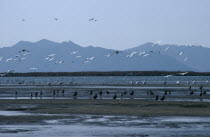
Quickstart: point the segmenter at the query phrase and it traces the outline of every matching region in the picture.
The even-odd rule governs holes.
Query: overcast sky
[[[210,47],[210,0],[0,0],[0,47],[10,46],[22,40],[35,42],[41,39],[47,39],[58,42],[66,41],[70,40],[82,46],[87,46],[91,45],[96,46],[115,49],[124,49],[134,47],[147,42],[154,42],[161,41],[161,44],[169,43],[170,44],[192,44]],[[88,21],[89,18],[94,18],[99,21]],[[58,18],[57,22],[54,18]],[[21,20],[25,18],[25,22]]]

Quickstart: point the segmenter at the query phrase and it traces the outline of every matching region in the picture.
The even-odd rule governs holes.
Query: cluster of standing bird
[[[117,99],[117,93],[110,93],[107,89],[105,92],[101,91],[94,91],[92,90],[88,93],[89,95],[92,99],[96,99],[98,98],[102,99],[103,94],[105,94],[109,95],[113,94],[112,99]],[[62,90],[53,90],[52,93],[52,97],[55,98],[57,96],[63,96],[64,98],[65,94],[65,90],[64,89]],[[30,96],[31,98],[34,97],[41,97],[43,96],[43,92],[41,91],[39,92],[30,92]],[[130,95],[130,98],[133,98],[134,92],[135,91],[131,91],[129,94],[126,90],[124,92],[120,94],[121,99],[122,99],[124,95]],[[73,99],[77,99],[77,98],[79,94],[77,91],[74,91],[72,95]],[[16,90],[15,92],[15,98],[19,97],[18,96],[18,92]],[[70,93],[69,95],[71,96]]]
[[[122,92],[111,92],[107,90],[105,91],[97,91],[91,90],[89,91],[88,92],[88,97],[92,99],[102,99],[103,97],[107,98],[107,96],[111,99],[125,99],[127,98],[134,99],[135,96],[133,95],[135,94],[134,90],[130,91],[125,90]],[[70,92],[65,93],[65,89],[61,89],[63,90],[55,90],[51,91],[51,95],[49,96],[49,93],[45,93],[46,94],[45,97],[53,97],[53,98],[58,97],[71,97],[74,99],[78,99],[76,98],[80,95],[84,97],[84,93],[86,94],[87,92],[82,91],[81,93],[77,91]],[[166,99],[167,95],[171,95],[173,93],[169,90],[167,90],[163,91],[163,95],[161,96],[158,94],[155,95],[154,91],[150,90],[148,90],[147,92],[146,90],[146,95],[154,99],[154,100],[158,100],[163,101]],[[31,98],[36,97],[34,98],[38,97],[42,98],[44,93],[42,91],[38,91],[40,92],[31,92],[30,95]],[[199,88],[200,92],[200,96],[206,95],[207,93],[206,89],[204,92],[202,84]],[[193,91],[191,85],[189,88],[190,93],[188,94],[193,95],[195,91]],[[18,92],[16,90],[15,92],[15,98],[19,97],[18,96]]]
[[[203,85],[202,85],[199,87],[200,93],[199,95],[202,96],[207,94],[207,91],[203,90]],[[194,94],[194,90],[193,92],[191,85],[189,88],[190,92],[190,95],[193,95]]]

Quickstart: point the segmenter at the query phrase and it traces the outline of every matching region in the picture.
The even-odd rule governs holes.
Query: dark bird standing
[[[116,93],[113,97],[113,99],[116,99],[117,98]]]
[[[161,99],[161,101],[164,101],[165,98],[164,94]]]
[[[97,99],[97,95],[96,93],[93,97],[93,99]]]
[[[157,96],[156,94],[155,100],[158,100],[159,98],[158,94]]]

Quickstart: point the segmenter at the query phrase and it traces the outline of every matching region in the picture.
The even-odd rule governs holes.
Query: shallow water
[[[0,116],[15,116],[26,115],[30,115],[32,114],[22,112],[20,111],[4,111],[0,110]]]
[[[148,84],[163,84],[166,80],[167,84],[177,84],[177,81],[179,81],[179,84],[193,84],[193,82],[195,82],[194,84],[199,84],[197,85],[204,84],[202,85],[209,84],[210,84],[210,76],[174,76],[170,77],[160,76],[70,76],[66,77],[0,77],[0,84],[20,84],[18,83],[25,84],[45,84],[49,83],[54,84],[58,84],[59,82],[63,82],[63,84],[69,84],[70,82],[74,84],[130,84],[132,81],[134,85],[135,83],[142,84],[144,81]]]
[[[167,95],[165,99],[167,101],[181,101],[204,102],[210,102],[210,81],[210,76],[175,76],[166,78],[162,76],[120,76],[87,76],[85,77],[79,76],[77,77],[0,77],[0,99],[87,99],[91,99],[95,93],[99,95],[99,91],[103,91],[103,95],[98,97],[98,99],[112,99],[115,93],[117,95],[117,99],[141,99],[154,100],[156,95],[157,95],[161,98],[164,94],[165,91],[171,91],[171,95]],[[160,84],[159,87],[151,87],[135,86],[131,86],[134,85],[142,84],[143,80],[148,84]],[[175,87],[167,87],[162,83],[165,81],[169,84],[175,84],[177,81],[181,82]],[[199,86],[203,83],[203,92],[205,89],[206,94],[200,97],[200,91]],[[190,96],[189,86],[193,84],[198,86],[192,87],[192,91],[194,91],[194,94]],[[128,95],[132,90],[136,93],[132,96]],[[75,90],[79,95],[75,98],[73,96]],[[148,95],[147,91],[152,91],[155,93],[152,95]],[[121,95],[125,90],[128,92],[127,95]],[[94,90],[92,96],[89,95],[90,90]],[[64,85],[59,86],[58,82],[63,82]],[[55,84],[51,86],[45,85],[48,83]],[[64,94],[61,94],[62,90],[66,90]],[[106,90],[110,92],[110,95],[106,94]],[[109,86],[106,84],[114,84],[113,86]],[[118,86],[121,84],[126,84],[123,86]],[[43,95],[39,95],[42,90]],[[55,95],[53,95],[53,91],[56,91]],[[14,95],[16,91],[19,94]],[[73,85],[68,83],[73,82]],[[38,95],[35,96],[36,91]],[[78,83],[81,86],[77,86]],[[94,85],[88,85],[92,83]],[[185,85],[185,87],[181,86]]]
[[[39,125],[8,125],[0,126],[0,137],[16,136],[25,137],[29,136],[34,137],[38,136],[41,137],[51,137],[51,136],[55,137],[60,136],[65,137],[69,136],[76,137],[91,137],[96,136],[105,137],[109,136],[110,137],[138,136],[160,137],[189,136],[195,137],[200,136],[205,137],[209,136],[210,132],[209,127],[210,129],[210,117],[180,117],[175,116],[165,117],[149,117],[127,116],[117,116],[95,115],[73,115],[72,119],[47,120],[44,121],[45,124]]]

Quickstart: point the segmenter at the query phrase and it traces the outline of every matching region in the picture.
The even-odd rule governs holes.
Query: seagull
[[[87,60],[92,60],[96,57],[89,57],[91,58],[87,58]]]
[[[165,75],[167,76],[163,76],[166,77],[172,77],[174,75]]]
[[[70,54],[75,54],[79,51],[75,51]]]
[[[57,21],[58,19],[59,18],[55,18],[53,19]]]
[[[138,54],[140,55],[139,56],[143,55],[147,52],[142,52]]]
[[[81,58],[83,56],[77,56],[74,58]]]
[[[164,51],[166,51],[170,48],[168,46]]]
[[[84,61],[84,63],[89,63],[91,61]]]
[[[146,84],[146,81],[143,81],[142,84]]]
[[[180,75],[184,75],[188,73],[189,72],[185,72],[183,73],[179,73]]]
[[[184,52],[180,52],[179,56],[180,54],[180,56],[183,55]]]
[[[129,55],[126,56],[128,57],[132,57],[139,52],[133,52]]]
[[[186,61],[190,58],[185,58],[184,61]]]
[[[30,68],[28,69],[36,70],[39,68]]]
[[[12,61],[12,58],[10,58],[6,60],[6,64],[8,61]]]
[[[25,56],[29,54],[30,53],[24,53],[26,54],[22,54]]]
[[[64,63],[64,61],[60,61],[58,62],[59,64]]]
[[[149,54],[145,54],[144,56],[147,57],[145,56],[149,56]]]
[[[55,57],[52,58],[48,60],[49,62],[53,60],[54,58]]]
[[[111,54],[108,54],[104,56],[109,57],[110,57]]]
[[[155,43],[152,45],[152,47],[159,44],[161,41],[159,41]]]
[[[22,21],[25,21],[25,19],[22,19]]]
[[[47,55],[51,57],[57,55],[55,54],[49,54],[51,55]]]

